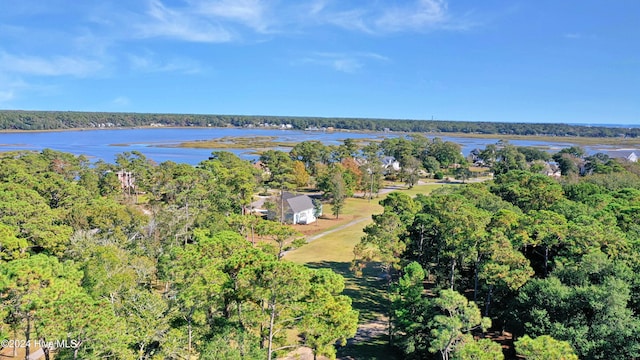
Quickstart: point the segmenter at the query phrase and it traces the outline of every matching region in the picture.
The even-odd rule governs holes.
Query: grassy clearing
[[[338,348],[338,358],[343,359],[377,359],[394,360],[399,358],[394,349],[388,346],[386,326],[380,329],[380,324],[386,325],[387,319],[386,315],[389,304],[386,295],[386,280],[381,277],[382,273],[379,263],[370,263],[364,268],[361,276],[355,276],[349,267],[351,262],[318,261],[305,264],[312,268],[330,268],[345,278],[345,289],[343,293],[351,298],[353,308],[360,312],[360,327],[370,328],[378,324],[378,329],[373,337],[350,343],[346,346]]]
[[[345,225],[353,221],[366,217],[370,218],[371,214],[382,212],[382,208],[378,203],[381,198],[374,198],[369,203],[366,199],[358,198],[350,198],[345,200],[345,205],[338,219],[331,213],[331,207],[328,203],[323,205],[323,216],[315,223],[307,225],[292,225],[296,230],[306,236],[310,236],[322,233]]]
[[[341,215],[342,221],[331,226],[320,226],[314,231],[315,225],[306,225],[310,230],[307,235],[318,234],[355,221],[353,225],[348,226],[318,238],[300,248],[286,254],[285,259],[298,263],[305,264],[312,268],[329,268],[345,277],[345,287],[344,294],[349,296],[353,301],[353,307],[360,312],[360,323],[362,327],[375,326],[386,321],[386,315],[389,304],[385,293],[387,289],[385,280],[381,278],[382,272],[378,263],[370,263],[364,268],[361,276],[357,276],[349,269],[353,258],[353,248],[364,234],[363,228],[372,222],[370,215],[383,212],[379,203],[387,194],[382,194],[379,198],[375,198],[370,201],[361,198],[355,199],[348,199],[345,205],[345,214]],[[376,337],[351,343],[347,346],[339,348],[338,357],[342,359],[387,359],[392,360],[401,358],[388,345],[386,332],[378,332]],[[452,184],[431,183],[415,186],[411,189],[402,188],[401,184],[391,184],[399,190],[414,197],[417,193],[427,194],[434,190]],[[320,220],[327,222],[331,220]],[[364,221],[356,222],[360,219]]]
[[[301,225],[296,226],[297,230],[308,236],[316,235],[325,232],[361,219],[365,220],[321,237],[297,249],[287,253],[286,258],[292,261],[304,264],[322,262],[344,262],[353,260],[353,248],[364,234],[363,231],[364,227],[372,222],[371,215],[381,213],[383,209],[379,202],[388,195],[382,194],[370,201],[360,198],[351,198],[346,201],[343,215],[338,219],[320,219],[319,224]],[[410,189],[400,189],[396,190],[414,197],[418,194],[430,194],[433,190],[447,186],[452,186],[453,184],[438,183],[434,184],[417,185]]]
[[[327,262],[330,263],[350,263],[353,259],[353,248],[360,240],[363,234],[364,227],[372,222],[371,218],[331,234],[319,238],[297,249],[286,254],[285,259],[298,263],[307,264]]]

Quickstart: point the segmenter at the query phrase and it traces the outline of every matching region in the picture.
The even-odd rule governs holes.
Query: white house
[[[548,176],[554,177],[556,178],[560,178],[562,174],[559,166],[557,162],[551,161],[547,161],[544,165],[543,173]]]
[[[637,152],[636,151],[622,150],[614,150],[616,151],[612,151],[608,152],[609,156],[613,158],[617,158],[623,160],[625,160],[631,162],[638,162],[639,156]]]
[[[295,224],[309,224],[314,222],[317,220],[315,212],[315,208],[312,199],[306,195],[297,195],[287,192],[283,193],[284,218],[285,222]],[[320,210],[320,214],[316,214],[321,216],[321,207]]]
[[[386,156],[381,158],[382,166],[385,170],[389,171],[393,170],[394,171],[399,171],[400,169],[400,163],[392,156]]]

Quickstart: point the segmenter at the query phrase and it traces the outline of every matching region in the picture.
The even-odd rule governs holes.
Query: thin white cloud
[[[131,102],[130,99],[124,96],[119,96],[117,97],[111,101],[112,105],[114,105],[120,107],[124,107],[129,106]]]
[[[389,61],[389,59],[381,55],[373,53],[360,53],[356,52],[352,53],[341,53],[321,52],[317,52],[300,60],[299,63],[312,64],[332,68],[337,71],[350,74],[356,73],[365,67],[367,60],[374,60],[378,62],[383,61]]]
[[[362,63],[356,59],[352,58],[339,58],[330,61],[332,65],[335,70],[347,73],[354,73],[363,67]]]
[[[214,21],[209,21],[186,9],[178,10],[168,8],[160,0],[152,0],[147,14],[148,18],[146,22],[136,25],[138,35],[143,38],[163,37],[192,42],[218,43],[231,41],[233,37],[232,33]]]
[[[94,60],[80,57],[66,56],[55,56],[47,58],[32,56],[20,56],[9,54],[4,52],[0,54],[0,71],[7,73],[46,76],[63,76],[86,77],[94,75],[103,70],[104,66],[101,62]]]
[[[350,30],[354,30],[367,33],[374,33],[375,31],[367,21],[367,12],[362,9],[354,9],[352,10],[342,11],[329,14],[326,17],[326,21],[331,24]]]
[[[153,54],[149,54],[145,55],[129,55],[128,58],[130,65],[133,70],[150,73],[157,72],[176,72],[186,74],[194,74],[202,72],[202,66],[196,61],[185,58],[176,58],[166,61],[161,61],[155,60]]]
[[[12,75],[10,76],[6,74],[0,73],[0,103],[7,103],[24,97],[25,93],[34,93],[46,94],[50,93],[54,88],[53,86],[41,85],[28,83],[18,76]]]
[[[115,40],[107,36],[98,35],[88,30],[86,30],[81,33],[76,34],[70,43],[73,46],[72,50],[78,53],[90,55],[90,56],[103,59],[107,58],[111,58],[110,50],[115,44]]]
[[[582,34],[578,33],[567,33],[563,34],[563,37],[569,39],[578,39],[582,38]]]
[[[408,6],[391,8],[384,12],[381,17],[376,20],[377,27],[388,31],[415,30],[425,29],[440,27],[449,22],[448,6],[446,1],[442,0],[418,0],[417,2]]]
[[[266,1],[258,0],[219,0],[215,1],[191,0],[195,12],[201,15],[213,18],[231,21],[239,23],[251,28],[259,32],[267,32],[272,21],[273,17],[268,16],[269,7]]]
[[[316,22],[332,24],[350,30],[373,34],[387,33],[407,31],[415,31],[420,32],[438,30],[463,30],[475,26],[474,22],[470,21],[464,16],[454,16],[449,9],[448,2],[444,0],[415,0],[411,1],[401,2],[396,5],[390,5],[385,2],[368,2],[363,6],[348,8],[344,8],[344,3],[340,3],[341,8],[337,8],[326,1],[321,2],[309,12],[309,17],[315,17]]]
[[[317,1],[313,1],[308,5],[310,6],[309,11],[310,14],[313,15],[319,14],[327,5],[327,0],[315,0]]]
[[[350,2],[331,0],[309,0],[298,2],[284,2],[264,0],[185,0],[182,6],[170,5],[162,0],[150,0],[144,19],[137,21],[136,30],[139,37],[145,38],[164,37],[184,41],[217,43],[235,41],[242,39],[239,35],[242,27],[250,28],[256,34],[297,32],[305,28],[331,25],[354,31],[372,34],[379,34],[408,31],[457,30],[467,29],[476,25],[463,16],[452,15],[447,0],[415,0],[391,4],[384,2]]]
[[[376,53],[368,52],[360,52],[355,54],[358,56],[365,57],[365,58],[369,58],[385,62],[392,61],[387,57]]]
[[[14,90],[0,90],[0,103],[5,103],[10,101],[14,99],[15,98],[15,94]]]

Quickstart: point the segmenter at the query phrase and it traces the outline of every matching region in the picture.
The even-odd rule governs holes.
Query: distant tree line
[[[310,128],[331,128],[349,130],[416,132],[467,133],[488,134],[525,135],[600,137],[640,137],[640,128],[620,128],[597,126],[587,126],[564,124],[479,122],[457,121],[390,119],[301,117],[183,114],[114,113],[98,112],[28,111],[4,110],[0,112],[0,130],[46,130],[84,128],[149,126],[155,124],[165,126],[221,127],[228,126],[263,126],[267,124],[274,126],[290,124],[293,129],[303,130]]]

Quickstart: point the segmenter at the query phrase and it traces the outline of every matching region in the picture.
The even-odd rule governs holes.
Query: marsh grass
[[[257,151],[265,149],[284,148],[292,148],[298,142],[277,141],[275,136],[257,136],[255,137],[224,137],[215,139],[184,142],[175,146],[177,147],[190,148],[225,149],[254,149]]]
[[[585,146],[596,146],[600,145],[607,146],[611,146],[615,148],[640,147],[640,138],[606,137],[587,137],[565,136],[553,136],[531,135],[512,135],[490,134],[449,133],[427,133],[428,136],[456,137],[465,138],[496,139],[496,143],[499,140],[515,140],[534,141],[547,142],[551,144],[573,144]]]

